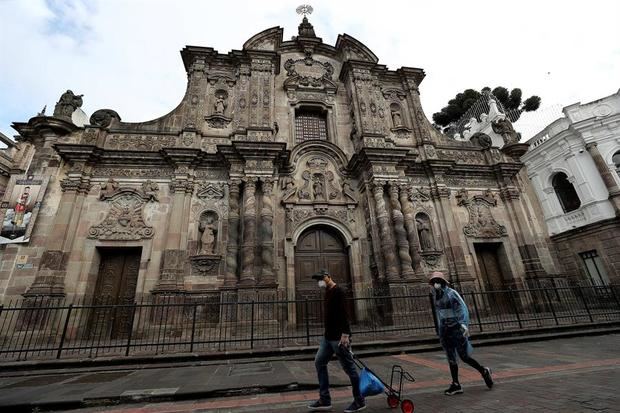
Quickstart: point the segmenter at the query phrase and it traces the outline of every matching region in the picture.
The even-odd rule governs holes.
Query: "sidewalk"
[[[316,397],[317,381],[312,360],[305,360],[277,357],[250,360],[216,361],[166,365],[147,365],[61,369],[32,372],[0,372],[0,405],[3,411],[30,411],[35,407],[47,410],[91,407],[89,411],[107,411],[111,408],[94,407],[134,402],[123,408],[112,408],[120,412],[129,409],[142,412],[196,411],[260,411],[263,404],[265,411],[305,411],[305,404]],[[620,333],[599,336],[577,337],[543,341],[477,347],[474,355],[481,363],[493,367],[498,385],[489,393],[478,374],[467,367],[461,368],[461,377],[466,393],[453,403],[469,401],[468,407],[481,403],[506,410],[506,401],[495,397],[501,394],[521,406],[522,411],[536,411],[522,404],[535,399],[537,407],[553,409],[564,406],[569,399],[578,404],[565,411],[604,411],[607,402],[609,409],[617,408],[618,398],[616,388],[620,378]],[[417,405],[416,411],[437,411],[437,398],[445,407],[446,399],[441,393],[449,382],[448,366],[440,350],[427,352],[382,356],[367,356],[363,359],[381,377],[388,380],[392,365],[400,364],[416,378],[416,382],[405,386],[405,392]],[[330,376],[334,401],[345,406],[350,397],[347,378],[335,362],[330,364]],[[370,401],[371,407],[386,411],[385,397],[377,396]],[[138,401],[171,401],[176,403],[161,403],[139,406]],[[571,382],[574,389],[568,394],[562,387]],[[592,409],[581,410],[583,403],[594,403]],[[473,411],[462,406],[462,410],[445,411]]]

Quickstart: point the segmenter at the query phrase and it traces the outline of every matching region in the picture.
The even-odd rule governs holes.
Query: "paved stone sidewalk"
[[[439,352],[417,353],[364,359],[380,377],[387,379],[392,365],[399,364],[416,377],[416,383],[406,384],[404,394],[416,403],[416,412],[502,412],[509,411],[532,412],[605,412],[620,411],[620,394],[617,390],[620,379],[620,334],[601,335],[477,348],[473,355],[483,364],[493,367],[496,384],[493,390],[486,389],[478,373],[467,366],[461,367],[461,380],[466,394],[449,397],[442,394],[450,379],[448,368],[444,355]],[[273,361],[261,360],[251,363],[224,363],[209,365],[94,372],[69,371],[51,376],[0,377],[0,405],[8,406],[19,402],[47,400],[46,408],[52,408],[51,401],[88,400],[104,403],[109,396],[108,403],[126,402],[135,397],[163,395],[177,401],[145,404],[130,403],[114,407],[95,407],[71,411],[80,412],[118,412],[153,413],[198,411],[203,412],[303,412],[307,403],[317,398],[317,384],[312,361]],[[350,401],[351,393],[346,378],[335,361],[330,364],[334,411],[342,411]],[[259,388],[268,393],[253,396],[221,397],[214,390],[236,390],[249,393]],[[388,411],[384,395],[369,399],[369,411]],[[310,390],[282,392],[287,385]]]

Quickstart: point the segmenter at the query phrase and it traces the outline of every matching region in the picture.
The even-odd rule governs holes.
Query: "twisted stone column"
[[[226,272],[224,282],[225,287],[232,287],[236,286],[237,282],[238,256],[239,246],[239,228],[240,220],[239,209],[240,181],[238,180],[232,180],[229,184],[229,192],[228,239],[226,261]]]
[[[382,250],[385,263],[385,270],[388,281],[394,281],[399,280],[398,262],[395,251],[394,245],[394,241],[391,234],[391,229],[389,224],[388,215],[383,197],[384,191],[383,183],[375,183],[372,188],[373,194],[375,199],[377,218],[380,228],[379,228],[381,243],[381,250]]]
[[[261,244],[261,256],[262,268],[260,282],[262,284],[275,284],[273,254],[274,250],[273,235],[273,203],[272,199],[273,181],[270,177],[262,181],[262,207],[260,215],[261,220],[260,223],[259,236]]]
[[[242,260],[242,270],[239,285],[246,287],[255,285],[256,280],[254,272],[256,229],[256,202],[255,198],[256,182],[256,178],[249,177],[244,179],[243,208],[243,225]]]
[[[421,258],[419,252],[419,243],[418,236],[415,224],[414,207],[409,199],[408,188],[405,184],[400,187],[400,198],[404,219],[404,225],[406,229],[407,237],[409,244],[409,250],[412,260],[412,264],[414,271],[415,277],[421,279],[423,278],[423,271],[421,267]]]
[[[407,237],[407,233],[404,226],[404,217],[401,209],[401,205],[399,199],[399,189],[396,183],[392,183],[389,188],[390,202],[392,215],[392,219],[394,224],[394,231],[396,238],[396,242],[398,249],[398,255],[400,259],[401,269],[400,274],[402,278],[409,279],[413,278],[414,274],[412,264],[412,259],[409,253],[409,245]]]

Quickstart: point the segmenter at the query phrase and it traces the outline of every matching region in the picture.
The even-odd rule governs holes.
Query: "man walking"
[[[438,331],[440,342],[446,353],[452,378],[452,384],[443,392],[447,395],[461,394],[463,391],[458,379],[458,366],[456,357],[457,352],[461,360],[477,370],[481,375],[488,388],[492,388],[493,384],[490,368],[481,366],[471,355],[473,348],[469,339],[469,315],[467,307],[461,296],[455,290],[448,287],[448,282],[442,272],[437,271],[430,274],[429,284],[433,286],[435,311],[437,317]]]
[[[318,281],[319,288],[325,289],[324,314],[324,321],[325,333],[321,340],[319,348],[315,357],[315,365],[317,372],[319,384],[319,400],[307,406],[310,411],[328,411],[332,409],[327,364],[335,353],[344,371],[349,377],[351,383],[354,400],[344,412],[349,413],[361,411],[366,408],[365,401],[359,390],[359,376],[350,349],[350,338],[351,332],[345,304],[345,295],[343,290],[337,286],[326,269],[322,269],[311,277]]]

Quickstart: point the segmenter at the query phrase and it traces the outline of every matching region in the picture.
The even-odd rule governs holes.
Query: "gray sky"
[[[256,33],[273,26],[283,26],[286,40],[296,33],[300,18],[294,11],[302,0],[261,1],[119,0],[0,0],[0,131],[10,137],[16,133],[9,125],[14,121],[26,121],[47,104],[50,115],[58,98],[67,88],[84,95],[83,109],[88,115],[100,108],[115,109],[126,122],[146,121],[164,115],[177,106],[185,92],[186,78],[179,52],[185,45],[210,46],[222,53],[241,48],[244,42]],[[616,92],[620,86],[620,0],[563,1],[548,0],[490,1],[474,0],[466,1],[444,0],[367,1],[315,0],[309,3],[315,8],[310,20],[323,41],[333,45],[338,34],[347,33],[367,45],[390,70],[405,66],[424,68],[427,75],[421,87],[422,104],[429,119],[457,93],[467,88],[490,86],[520,87],[525,97],[535,94],[541,96],[544,107],[592,101]]]

